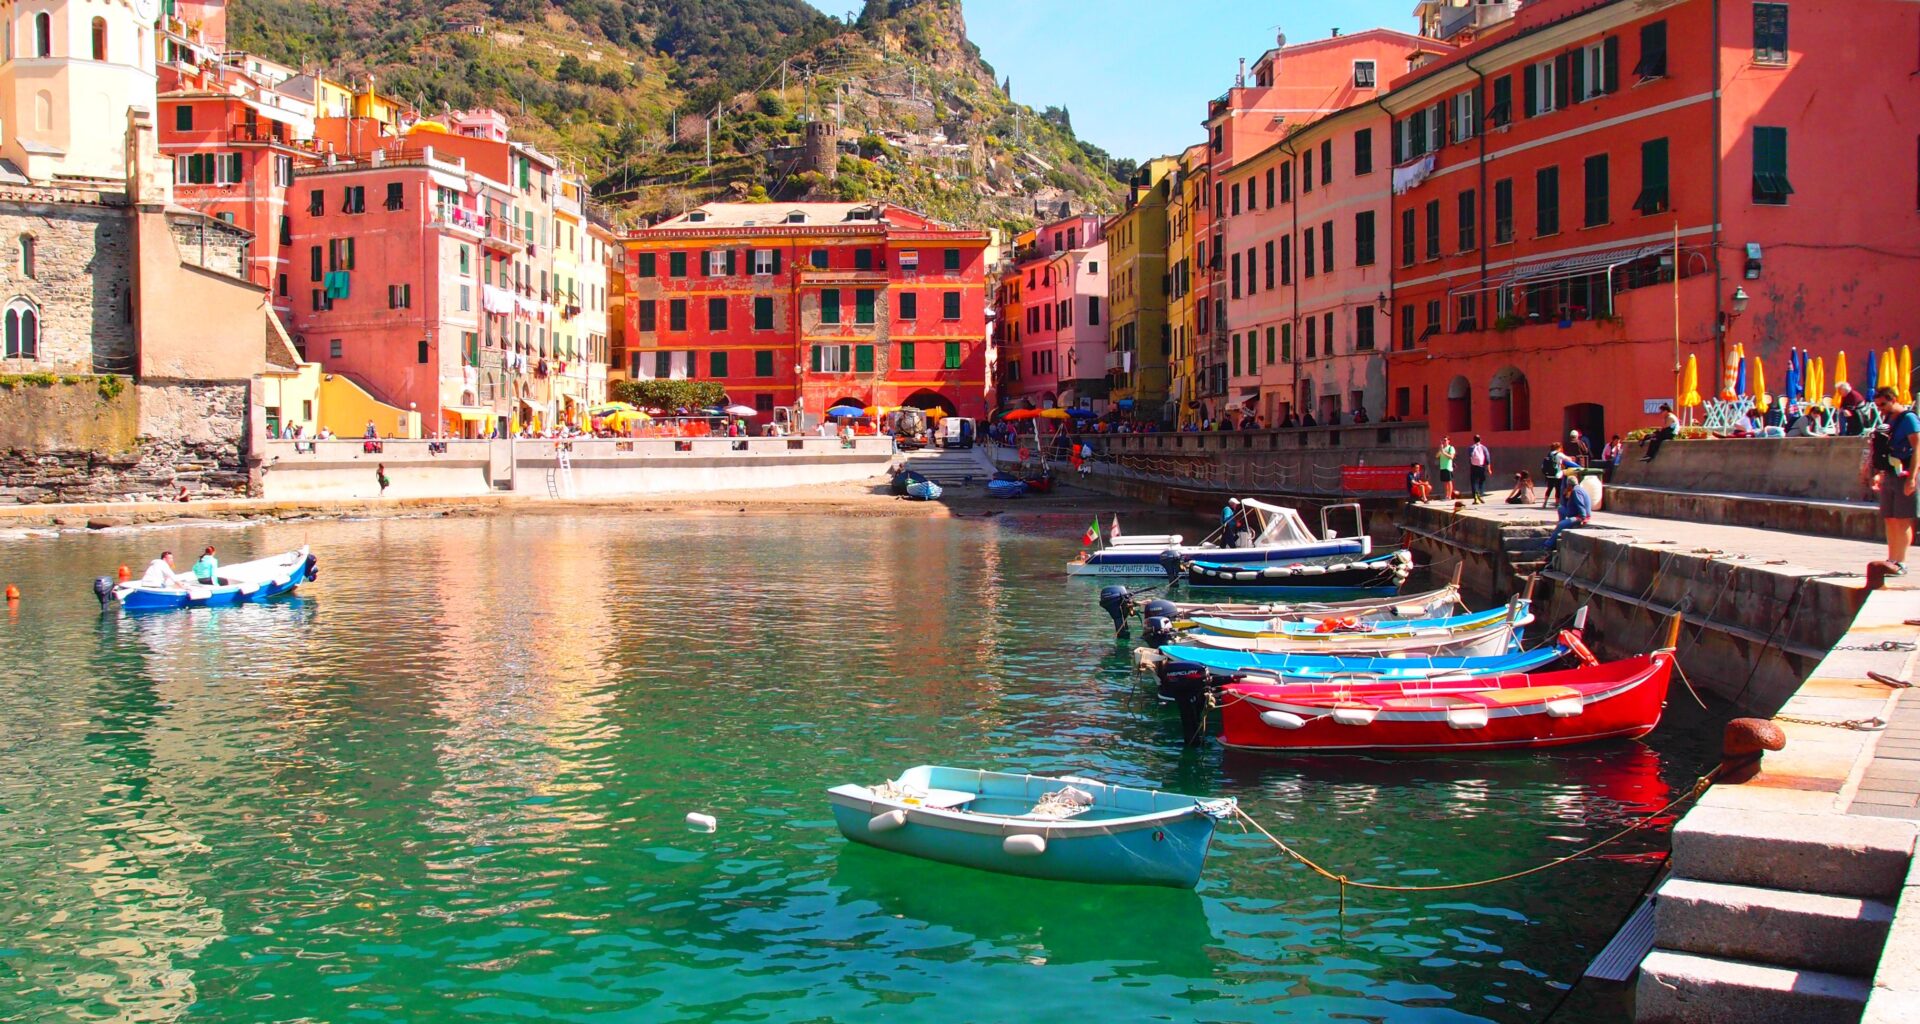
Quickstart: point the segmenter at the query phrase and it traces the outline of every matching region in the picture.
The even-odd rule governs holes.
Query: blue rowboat
[[[1043,777],[921,765],[880,786],[840,785],[827,791],[839,831],[852,841],[900,853],[983,870],[1051,880],[1191,888],[1196,886],[1217,821],[1232,815],[1238,806],[1232,798],[1209,799],[1119,786],[1073,777]]]
[[[1172,666],[1187,664],[1200,666],[1213,674],[1227,676],[1252,675],[1273,676],[1285,682],[1307,682],[1357,678],[1412,682],[1444,677],[1478,677],[1537,670],[1575,652],[1563,642],[1530,650],[1486,656],[1349,657],[1287,653],[1267,653],[1225,650],[1189,645],[1168,645],[1160,649]]]
[[[937,483],[926,479],[915,480],[906,484],[906,493],[909,498],[916,500],[935,500],[941,497],[943,490]]]
[[[987,483],[987,492],[990,497],[1001,498],[1013,498],[1022,496],[1029,492],[1029,487],[1024,481],[1009,479],[993,479]]]
[[[317,578],[317,560],[305,546],[295,551],[273,557],[221,567],[218,584],[194,584],[183,587],[153,587],[134,582],[116,585],[108,578],[96,579],[94,588],[103,606],[113,600],[125,611],[159,611],[198,607],[225,607],[267,601],[292,592],[300,584]]]

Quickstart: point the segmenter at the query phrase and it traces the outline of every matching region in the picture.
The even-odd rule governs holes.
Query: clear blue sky
[[[1037,110],[1049,105],[1067,107],[1077,134],[1117,155],[1139,159],[1177,151],[1200,140],[1205,103],[1230,88],[1239,57],[1254,59],[1272,45],[1276,27],[1283,27],[1292,43],[1323,38],[1335,27],[1347,33],[1377,26],[1412,31],[1414,0],[1153,0],[963,0],[969,34],[998,75],[1011,78],[1013,99]],[[861,0],[807,0],[826,13],[841,16],[860,10]]]

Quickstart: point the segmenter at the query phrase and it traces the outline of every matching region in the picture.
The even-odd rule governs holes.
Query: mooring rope
[[[1348,888],[1392,892],[1437,892],[1466,890],[1510,881],[1540,873],[1585,857],[1647,826],[1685,802],[1696,798],[1707,790],[1723,768],[1717,767],[1703,776],[1685,792],[1659,809],[1637,819],[1622,829],[1598,841],[1569,854],[1535,866],[1489,878],[1463,882],[1426,885],[1401,885],[1356,881],[1345,874],[1332,871],[1302,854],[1271,833],[1242,809],[1236,808],[1235,813],[1239,818],[1273,843],[1279,850],[1320,876],[1340,884],[1340,914],[1344,921]]]

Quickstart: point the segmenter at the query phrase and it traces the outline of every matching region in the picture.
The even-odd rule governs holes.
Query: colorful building
[[[629,377],[713,380],[725,384],[732,399],[769,417],[775,407],[796,406],[810,420],[834,405],[915,405],[980,418],[988,409],[986,232],[949,228],[912,211],[884,203],[708,204],[626,236],[627,357]]]
[[[1157,157],[1142,164],[1129,184],[1125,210],[1106,223],[1106,235],[1112,263],[1108,284],[1110,319],[1106,370],[1110,397],[1116,409],[1131,410],[1139,419],[1172,422],[1178,413],[1168,405],[1171,338],[1167,319],[1168,221],[1170,178],[1179,162],[1173,157]]]
[[[1382,102],[1393,118],[1395,348],[1389,369],[1392,410],[1429,419],[1436,432],[1483,433],[1490,444],[1526,460],[1572,428],[1596,439],[1654,423],[1657,406],[1675,396],[1677,365],[1696,354],[1708,380],[1733,344],[1781,369],[1791,346],[1827,360],[1852,347],[1856,369],[1864,349],[1912,343],[1920,308],[1908,252],[1920,220],[1911,179],[1920,108],[1910,101],[1913,39],[1920,38],[1920,7],[1895,0],[1712,3],[1708,0],[1647,3],[1541,0],[1480,32],[1463,55],[1431,62],[1402,80]],[[1900,169],[1909,187],[1860,187],[1868,169]]]
[[[1386,161],[1388,117],[1370,102],[1304,124],[1266,150],[1236,164],[1226,185],[1228,207],[1222,217],[1225,257],[1230,409],[1251,410],[1262,424],[1277,425],[1294,412],[1323,424],[1350,422],[1362,412],[1376,421],[1385,414],[1387,332],[1391,268],[1381,249],[1392,207],[1391,172]]]
[[[994,315],[991,330],[992,346],[995,352],[994,377],[997,400],[1001,407],[1019,406],[1027,398],[1023,378],[1024,360],[1023,339],[1025,270],[1009,260],[1003,260],[994,271],[996,281],[992,303]],[[1016,253],[1030,247],[1034,233],[1028,231],[1016,237]]]
[[[1224,348],[1215,353],[1211,256],[1213,240],[1209,147],[1202,142],[1184,151],[1169,190],[1169,253],[1168,318],[1172,339],[1170,401],[1177,410],[1176,423],[1182,427],[1196,425],[1219,411],[1217,399],[1225,396]],[[1217,364],[1223,371],[1216,382],[1213,371]]]
[[[1106,262],[1102,218],[1090,213],[1065,216],[1022,234],[1016,245],[1014,261],[997,294],[996,319],[1010,327],[1000,357],[1008,363],[1007,403],[1036,408],[1076,405],[1104,410],[1106,398],[1106,336],[1102,315],[1107,289],[1102,269]]]

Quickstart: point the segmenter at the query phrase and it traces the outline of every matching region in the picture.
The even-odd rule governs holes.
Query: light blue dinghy
[[[827,791],[838,827],[848,839],[887,850],[978,869],[1052,880],[1193,888],[1197,883],[1217,822],[1234,814],[1238,806],[1233,798],[1209,799],[1119,786],[1074,777],[1042,777],[920,765],[879,786],[841,785]]]
[[[1159,650],[1171,663],[1192,663],[1220,675],[1262,675],[1275,677],[1285,682],[1311,682],[1361,679],[1412,682],[1454,677],[1467,678],[1535,671],[1576,652],[1562,642],[1532,650],[1485,656],[1435,656],[1355,657],[1225,650],[1193,645],[1165,645]]]

